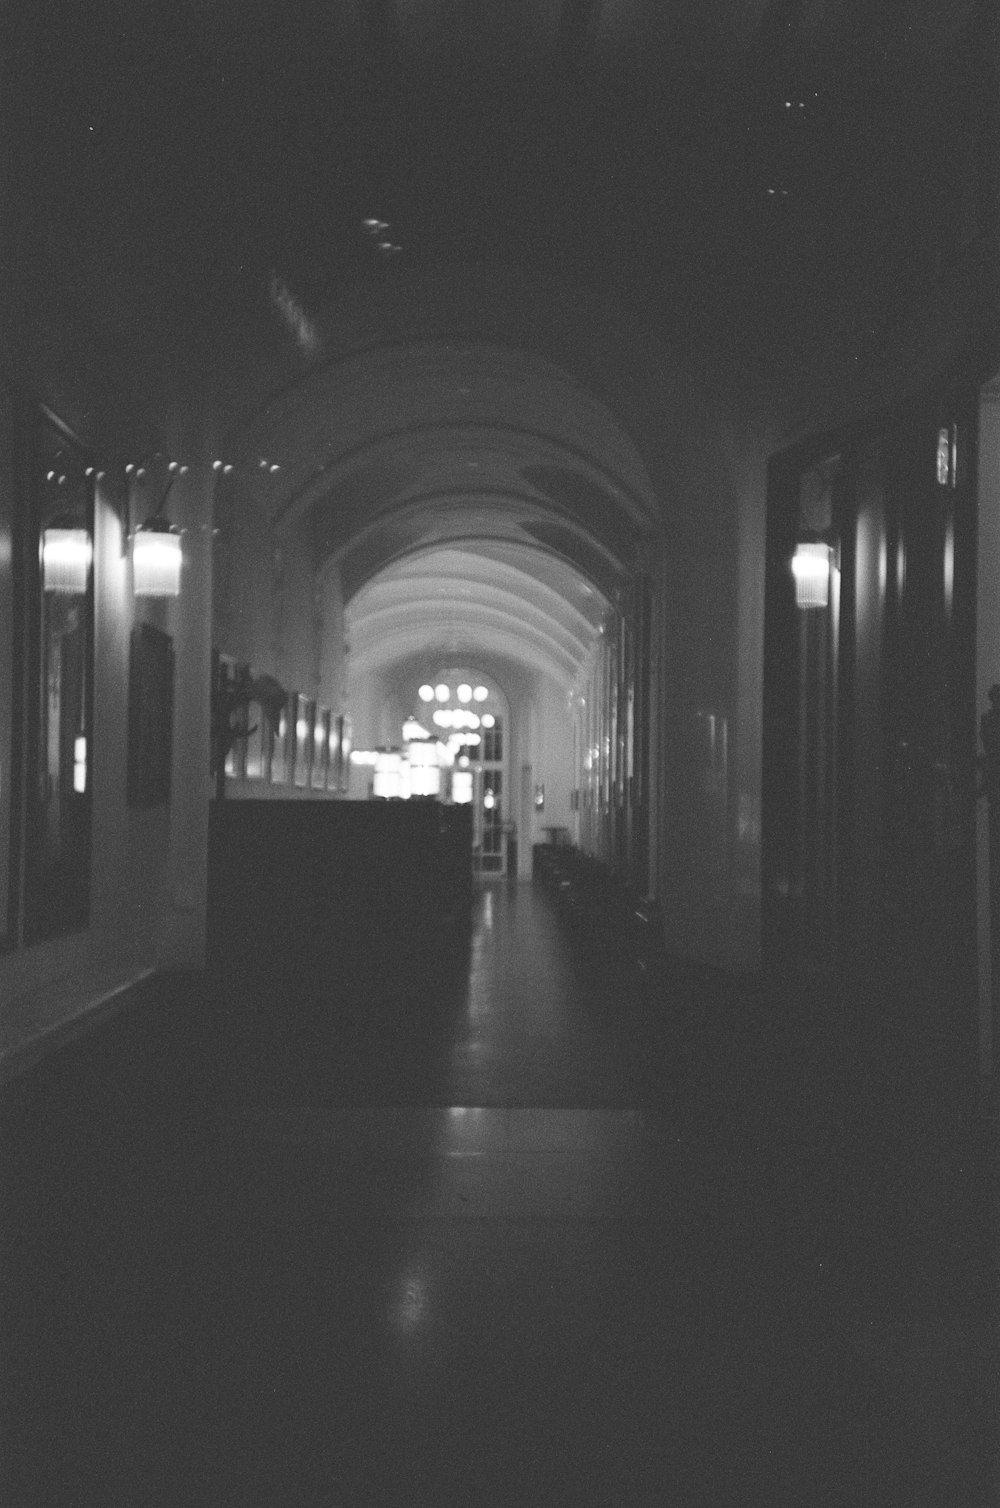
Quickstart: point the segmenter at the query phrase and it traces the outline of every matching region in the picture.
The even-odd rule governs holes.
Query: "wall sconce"
[[[545,802],[545,791],[544,784],[536,784],[534,788],[534,806],[536,810],[544,810]]]
[[[89,532],[85,528],[57,525],[44,529],[42,540],[43,591],[79,595],[85,592],[92,558],[92,544]]]
[[[825,608],[829,605],[830,577],[832,558],[832,550],[829,544],[818,542],[800,542],[797,546],[790,566],[795,580],[795,599],[797,608]]]
[[[151,597],[175,597],[179,595],[182,562],[181,531],[165,519],[153,518],[135,530],[132,536],[133,591],[136,596]]]
[[[164,517],[162,512],[178,472],[173,470],[164,493],[149,519],[133,531],[131,538],[134,595],[138,597],[174,598],[180,594],[182,559],[181,530]]]
[[[402,725],[402,735],[404,742],[408,743],[415,740],[425,740],[431,737],[430,732],[411,714]]]

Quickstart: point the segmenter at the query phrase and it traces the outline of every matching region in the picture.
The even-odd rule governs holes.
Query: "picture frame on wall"
[[[247,782],[258,782],[266,777],[265,761],[267,737],[266,715],[260,702],[253,701],[248,704],[247,719],[247,729],[245,740],[244,774]]]
[[[315,714],[316,710],[314,700],[300,694],[295,699],[294,745],[295,749],[294,780],[295,787],[306,788],[310,787],[314,736]]]
[[[130,643],[127,754],[127,801],[130,806],[148,808],[166,804],[170,800],[173,733],[173,703],[175,655],[172,636],[148,623],[140,623],[133,628]]]
[[[342,794],[346,794],[349,786],[350,766],[350,755],[352,747],[352,728],[351,719],[343,716],[338,719],[339,727],[339,789]]]
[[[246,779],[246,763],[248,747],[248,737],[251,724],[251,704],[242,702],[232,715],[230,726],[233,736],[226,754],[225,772],[227,779],[240,780]],[[229,686],[234,690],[240,687],[250,675],[250,665],[235,661],[230,672]]]
[[[330,740],[331,710],[321,707],[316,710],[314,729],[312,770],[311,777],[311,785],[314,790],[323,790],[327,789]]]
[[[290,733],[294,709],[295,696],[289,696],[272,731],[270,755],[270,780],[272,784],[279,785],[288,784],[290,776],[290,752],[295,752]]]
[[[331,713],[328,735],[327,790],[335,793],[341,790],[340,781],[341,777],[340,764],[341,730],[342,718]]]

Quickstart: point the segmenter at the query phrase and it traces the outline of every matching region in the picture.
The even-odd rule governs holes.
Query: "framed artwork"
[[[316,712],[314,727],[314,740],[311,781],[312,789],[325,790],[327,786],[329,753],[331,714],[330,709],[320,707]]]
[[[272,729],[270,756],[270,783],[279,785],[288,783],[290,775],[290,756],[295,750],[291,739],[290,732],[294,710],[295,696],[290,695],[279,717],[277,727]]]
[[[245,703],[235,711],[230,726],[235,735],[226,751],[226,779],[231,780],[242,780],[246,775],[246,752],[247,732],[250,726],[250,710],[249,703]],[[250,676],[250,667],[231,660],[224,654],[220,658],[220,666],[228,679],[225,684],[231,692],[243,676]]]
[[[342,719],[331,713],[328,735],[327,790],[336,792],[340,790],[340,744]]]
[[[266,778],[265,761],[266,744],[268,731],[266,715],[263,708],[259,702],[254,701],[248,704],[247,715],[247,729],[245,740],[244,773],[247,781],[259,781]]]
[[[342,794],[348,791],[350,768],[350,755],[352,747],[352,726],[349,718],[343,716],[338,719],[339,729],[339,788]]]
[[[310,784],[316,707],[313,700],[300,694],[295,697],[294,749],[294,783],[297,787],[308,788]]]
[[[149,624],[141,623],[132,630],[130,648],[127,761],[127,799],[130,806],[151,807],[165,804],[170,800],[171,779],[174,675],[175,654],[171,636]]]

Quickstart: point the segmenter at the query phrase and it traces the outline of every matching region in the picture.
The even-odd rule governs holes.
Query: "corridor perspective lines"
[[[55,1141],[75,1135],[71,1116],[55,1123],[48,1152],[18,1144],[14,1177],[47,1190],[41,1204],[22,1197],[9,1257],[11,1504],[314,1505],[318,1508],[542,1508],[727,1508],[731,1505],[984,1504],[974,1408],[962,1417],[952,1394],[975,1380],[953,1336],[939,1327],[923,1379],[906,1378],[906,1336],[887,1351],[850,1293],[834,1296],[786,1243],[788,1196],[779,1173],[749,1141],[693,1130],[653,1091],[661,1069],[655,1037],[624,982],[580,963],[546,892],[497,883],[477,894],[466,952],[434,1001],[374,1002],[372,1036],[338,1069],[335,1032],[288,1033],[284,1063],[252,1074],[250,1043],[241,1080],[218,1064],[207,1104],[189,1108],[188,1130],[122,1170],[111,1151],[117,1129],[109,1119],[71,1164]],[[429,1032],[412,1062],[392,1040],[394,1012],[422,1013]],[[93,1073],[127,1070],[110,1027]],[[301,1010],[332,1011],[332,1001],[299,999]]]

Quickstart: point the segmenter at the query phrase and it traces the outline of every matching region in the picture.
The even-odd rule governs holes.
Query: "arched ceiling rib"
[[[377,436],[387,443],[398,436],[404,456],[419,435],[435,428],[497,432],[501,451],[550,445],[602,473],[607,485],[652,519],[658,509],[649,477],[633,443],[608,408],[568,371],[527,349],[506,348],[488,340],[400,339],[349,354],[313,370],[270,397],[236,442],[280,457],[285,468],[286,497],[294,497],[339,459],[363,454]],[[483,437],[476,435],[475,447],[483,447]]]
[[[372,672],[416,652],[475,658],[477,654],[500,654],[570,686],[589,656],[608,605],[606,598],[568,563],[527,544],[485,539],[423,549],[383,569],[353,596],[347,606],[347,632],[353,678]]]
[[[395,640],[413,644],[415,639],[426,636],[428,641],[452,645],[451,653],[472,653],[486,634],[503,641],[514,658],[526,647],[530,647],[550,665],[560,680],[573,678],[583,659],[579,645],[575,654],[551,633],[531,622],[527,614],[518,615],[514,610],[499,610],[487,604],[448,607],[443,613],[440,601],[401,602],[397,607],[368,615],[361,622],[354,620],[351,643],[353,664],[380,658],[387,642]]]
[[[455,534],[532,540],[540,527],[557,526],[558,538],[547,547],[572,558],[604,588],[636,557],[637,541],[657,531],[659,504],[636,447],[608,408],[566,371],[534,353],[471,340],[424,339],[377,346],[330,363],[271,397],[238,439],[243,460],[259,455],[280,460],[280,490],[271,488],[267,506],[278,531],[309,527],[316,565],[342,555],[348,594],[383,566],[420,545]]]
[[[572,375],[536,353],[471,339],[397,340],[334,360],[272,396],[240,435],[237,457],[252,466],[255,455],[281,461],[276,485],[268,469],[265,505],[277,534],[306,529],[317,570],[336,560],[348,598],[374,575],[417,550],[450,540],[496,540],[541,547],[568,560],[606,596],[640,557],[643,543],[660,529],[659,502],[636,447],[613,413]]]
[[[464,491],[452,496],[424,498],[382,513],[363,528],[344,528],[344,537],[351,541],[341,553],[331,548],[329,536],[314,544],[317,562],[337,557],[345,594],[350,597],[377,571],[419,549],[438,543],[490,539],[524,545],[542,545],[552,553],[566,559],[610,597],[621,572],[622,558],[609,542],[595,537],[570,518],[558,516],[538,503],[503,495],[486,495]],[[329,528],[329,521],[321,518],[315,527]]]
[[[505,479],[517,490],[528,490],[561,506],[593,517],[622,515],[635,529],[649,529],[654,517],[649,494],[639,496],[608,468],[597,450],[584,451],[542,431],[499,422],[468,424],[441,419],[373,433],[361,444],[317,464],[309,477],[285,497],[277,521],[285,528],[330,496],[366,499],[396,495],[402,500],[416,487],[424,491],[449,489],[459,477],[468,484],[470,472],[476,477]]]

